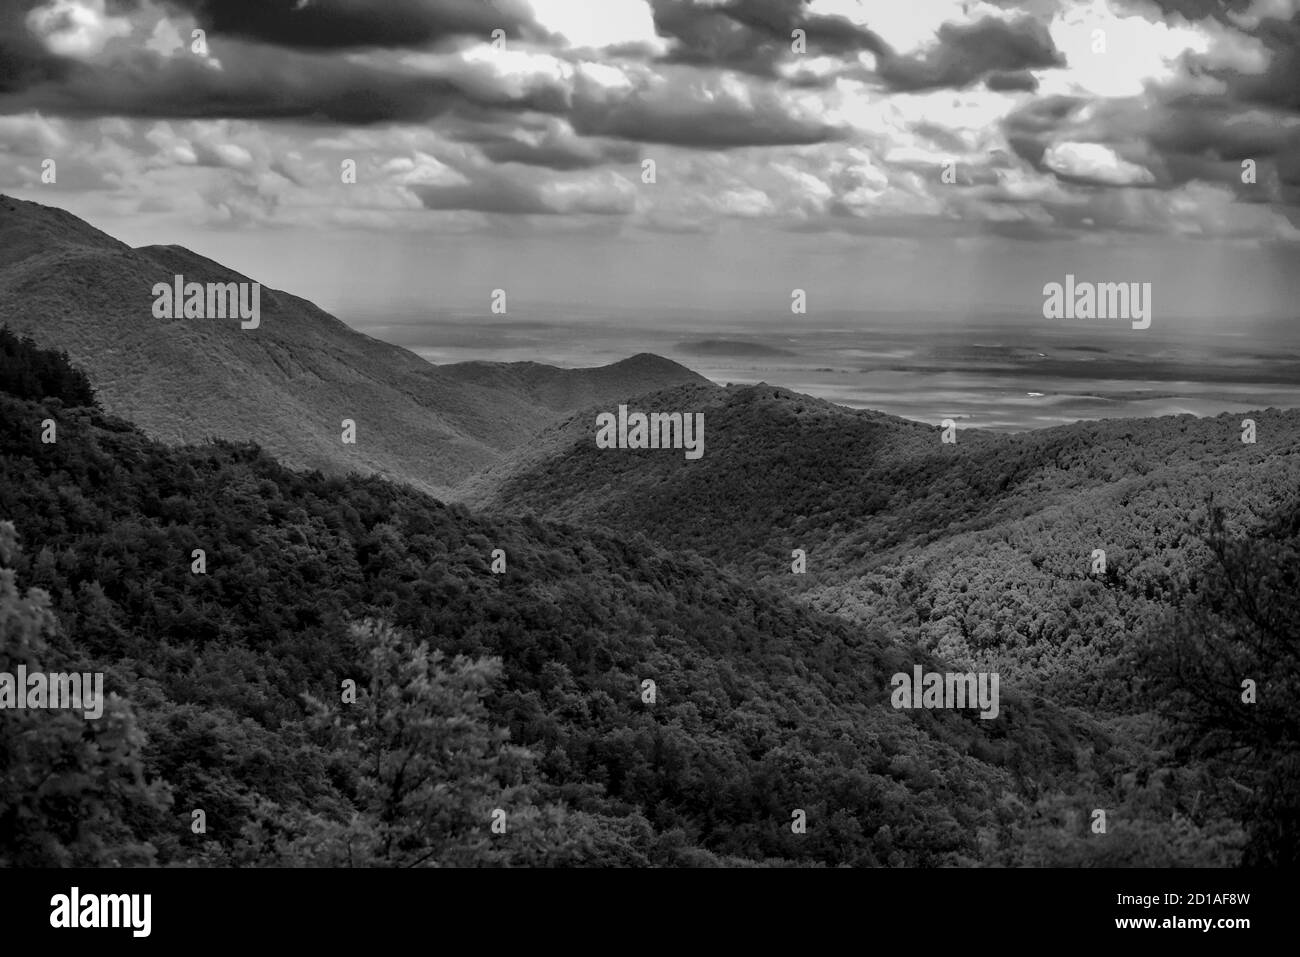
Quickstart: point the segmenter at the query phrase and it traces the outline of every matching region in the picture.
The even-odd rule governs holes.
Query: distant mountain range
[[[439,493],[496,460],[563,414],[583,406],[685,383],[705,384],[708,380],[669,360],[644,353],[602,368],[564,370],[534,363],[470,363],[436,366],[404,349],[363,335],[304,299],[279,290],[261,289],[261,325],[246,330],[234,319],[157,319],[153,313],[153,286],[179,275],[198,283],[255,281],[179,246],[129,247],[63,210],[0,195],[0,322],[46,346],[62,349],[93,378],[106,410],[131,420],[160,440],[186,442],[213,437],[255,441],[291,467],[381,474]],[[356,421],[356,445],[342,444],[342,419]]]

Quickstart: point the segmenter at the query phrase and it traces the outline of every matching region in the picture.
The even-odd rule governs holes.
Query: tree
[[[0,390],[25,399],[58,398],[69,406],[88,406],[98,408],[98,402],[93,387],[83,371],[71,365],[67,352],[39,348],[30,337],[19,337],[5,327],[0,327]]]
[[[386,622],[367,621],[353,628],[353,637],[368,650],[368,672],[358,684],[357,702],[329,705],[310,697],[316,729],[329,738],[336,772],[352,779],[354,812],[343,819],[312,813],[302,816],[302,832],[285,847],[289,857],[303,863],[336,866],[409,866],[488,862],[492,857],[494,811],[504,811],[507,830],[512,816],[528,803],[523,777],[532,755],[507,743],[508,731],[491,726],[483,698],[502,669],[498,659],[448,658],[423,642],[415,647]]]
[[[144,781],[142,755],[144,740],[128,702],[110,693],[99,719],[87,719],[83,712],[45,708],[0,710],[0,867],[109,866],[152,864],[155,848],[136,834],[135,823],[158,816],[171,800],[163,785]],[[46,592],[34,588],[20,594],[11,564],[17,556],[17,535],[11,522],[0,522],[0,672],[14,676],[21,665],[30,673],[70,669],[50,647],[46,638],[58,627]]]
[[[1195,592],[1189,595],[1182,611],[1141,649],[1140,659],[1151,675],[1155,704],[1172,719],[1175,738],[1183,753],[1208,762],[1219,785],[1218,806],[1247,822],[1249,837],[1243,864],[1281,866],[1300,864],[1300,501],[1278,512],[1272,521],[1254,535],[1234,534],[1227,527],[1223,510],[1211,501],[1203,535],[1213,557]],[[1250,703],[1246,682],[1253,683],[1255,701]]]

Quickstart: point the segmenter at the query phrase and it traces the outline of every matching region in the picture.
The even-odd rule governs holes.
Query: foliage
[[[169,801],[165,788],[144,782],[143,739],[130,706],[115,696],[105,702],[102,717],[87,721],[80,712],[40,708],[0,711],[0,867],[137,865],[153,863],[155,848],[133,833],[132,821],[157,818]],[[0,672],[13,676],[21,665],[30,673],[81,670],[49,647],[47,637],[56,626],[47,595],[38,588],[21,593],[9,564],[17,550],[13,524],[0,521]]]
[[[5,327],[0,327],[0,391],[22,398],[32,399],[55,398],[70,406],[98,406],[95,393],[88,378],[83,371],[71,365],[65,352],[41,349],[28,337],[19,337]]]
[[[331,477],[287,470],[254,447],[220,442],[173,449],[98,411],[0,395],[0,514],[12,518],[30,546],[12,557],[14,581],[47,592],[61,627],[49,633],[48,657],[100,670],[136,716],[144,738],[135,742],[144,788],[174,796],[170,812],[148,802],[113,805],[99,834],[122,863],[143,859],[147,847],[162,864],[420,866],[440,864],[903,865],[1232,862],[1241,838],[1231,819],[1197,817],[1186,805],[1206,782],[1198,764],[1153,774],[1165,759],[1150,736],[1136,742],[1117,715],[1099,718],[1003,681],[1000,720],[983,722],[971,711],[896,711],[887,704],[892,673],[941,667],[915,628],[886,616],[857,626],[687,550],[668,551],[641,535],[472,512],[373,477]],[[1124,849],[1107,850],[1069,820],[1097,806],[1118,809]],[[5,832],[4,852],[56,863],[70,858],[35,850],[17,826]],[[38,424],[51,415],[59,421],[58,443],[40,443]],[[45,756],[29,755],[23,774],[50,773]],[[491,832],[492,811],[506,810],[507,833]],[[193,809],[205,810],[208,833],[190,830]],[[807,834],[790,830],[793,810],[807,812]],[[339,699],[345,680],[358,684],[356,705]],[[504,575],[489,569],[496,548],[508,556]],[[646,678],[658,685],[653,705],[641,697]],[[76,824],[50,810],[50,819],[69,832]]]
[[[1168,736],[1185,760],[1207,764],[1213,784],[1206,804],[1250,821],[1250,840],[1245,850],[1245,864],[1290,867],[1300,863],[1300,502],[1299,498],[1246,535],[1229,530],[1224,508],[1209,502],[1205,536],[1213,557],[1212,571],[1168,626],[1148,634],[1134,654],[1139,667],[1152,678],[1143,692],[1169,719]]]

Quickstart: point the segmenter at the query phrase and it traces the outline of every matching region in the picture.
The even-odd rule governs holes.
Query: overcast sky
[[[1043,286],[1071,272],[1081,279],[1153,282],[1156,315],[1295,315],[1300,288],[1300,0],[1024,0],[281,0],[0,0],[0,191],[66,208],[131,244],[179,243],[352,318],[393,308],[483,308],[493,287],[507,288],[512,319],[538,302],[788,310],[791,288],[807,289],[810,311],[859,307],[1039,311]],[[57,184],[39,182],[45,158],[57,160]],[[340,182],[343,160],[356,160],[357,184]],[[192,51],[193,30],[205,30],[207,56]],[[642,182],[642,160],[655,160],[657,183]],[[1255,184],[1241,182],[1244,159],[1255,161]],[[806,53],[792,50],[794,30],[806,34]]]

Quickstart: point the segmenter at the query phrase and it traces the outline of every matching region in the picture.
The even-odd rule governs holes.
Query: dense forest
[[[1090,422],[1014,435],[959,429],[955,445],[940,442],[940,429],[872,411],[852,410],[775,386],[731,386],[722,394],[684,387],[637,399],[641,407],[703,410],[709,450],[697,463],[642,450],[609,454],[593,446],[590,414],[575,414],[505,466],[490,470],[465,487],[466,500],[480,507],[626,533],[641,532],[663,547],[702,554],[735,574],[907,644],[916,643],[956,667],[995,670],[1022,690],[1083,710],[1105,727],[1161,750],[1169,702],[1152,701],[1147,669],[1173,664],[1176,653],[1135,661],[1134,649],[1156,639],[1177,652],[1184,645],[1190,608],[1203,615],[1230,580],[1285,594],[1283,581],[1227,573],[1222,540],[1241,542],[1233,563],[1268,546],[1270,529],[1288,527],[1300,492],[1300,412],[1272,410],[1200,419],[1192,416]],[[1217,655],[1205,668],[1238,700],[1241,690]],[[1223,809],[1238,808],[1255,793],[1245,785],[1223,795]],[[1290,839],[1258,859],[1286,859],[1300,826],[1290,822]],[[1282,668],[1273,695],[1289,698],[1290,672]],[[1292,575],[1300,573],[1292,551],[1273,550]],[[806,571],[795,575],[791,559],[796,547],[806,551]],[[1256,442],[1241,442],[1244,417],[1256,422]],[[1179,750],[1180,767],[1198,763]]]
[[[855,622],[782,592],[706,547],[672,548],[652,535],[476,512],[376,478],[289,471],[255,447],[221,442],[172,448],[103,413],[67,362],[12,339],[5,367],[47,370],[0,381],[0,670],[104,671],[111,702],[99,722],[60,711],[7,711],[0,720],[0,866],[161,864],[385,866],[482,865],[1155,865],[1295,861],[1296,551],[1300,511],[1293,504],[1245,534],[1208,508],[1192,600],[1166,604],[1112,663],[1119,700],[1096,712],[1009,674],[995,722],[968,711],[891,709],[888,677],[915,664],[940,668],[933,636],[884,612]],[[949,491],[956,516],[934,515],[919,533],[939,542],[962,527],[980,528],[980,502]],[[873,512],[904,541],[909,516],[888,519],[888,486]],[[1240,676],[1257,678],[1260,703],[1240,705]],[[808,513],[799,534],[823,522],[812,497],[790,506]],[[763,535],[749,529],[733,537],[758,555]],[[1006,476],[981,473],[968,482],[993,489]],[[1090,828],[1096,809],[1107,811],[1107,831]],[[57,424],[57,440],[43,441],[45,420]]]
[[[1244,535],[1300,490],[1300,412],[1256,412],[1257,442],[1241,442],[1240,415],[1100,421],[1011,435],[959,429],[955,445],[940,442],[940,429],[876,412],[851,410],[772,386],[742,386],[720,395],[686,387],[639,399],[643,407],[703,409],[707,426],[707,453],[695,463],[645,450],[610,454],[594,447],[590,417],[578,414],[507,468],[490,471],[467,490],[467,500],[480,507],[644,535],[674,551],[694,551],[737,573],[838,615],[924,646],[951,663],[997,670],[1032,690],[1090,708],[1115,706],[1127,689],[1104,678],[1133,635],[1148,632],[1197,590],[1211,556],[1202,539],[1211,501],[1228,508],[1226,521]],[[792,574],[792,550],[806,551],[806,574]],[[1105,569],[1094,568],[1097,550],[1104,552]]]
[[[72,405],[98,405],[93,388],[84,372],[72,365],[66,352],[39,348],[30,337],[20,337],[5,327],[0,327],[0,391],[20,398],[39,399],[46,396],[58,397]]]

